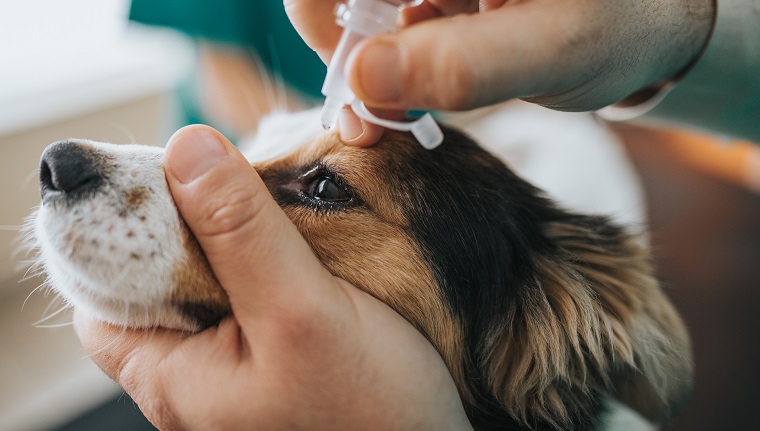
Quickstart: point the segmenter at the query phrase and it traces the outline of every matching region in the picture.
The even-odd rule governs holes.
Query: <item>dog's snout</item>
[[[98,168],[96,159],[92,151],[76,142],[70,141],[59,141],[47,147],[41,158],[39,171],[40,183],[40,191],[43,201],[53,195],[61,195],[69,197],[81,197],[85,192],[95,190],[102,180],[102,174]]]

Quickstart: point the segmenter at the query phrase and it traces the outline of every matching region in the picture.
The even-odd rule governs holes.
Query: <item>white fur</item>
[[[30,218],[34,247],[38,249],[39,259],[48,277],[48,284],[69,304],[83,313],[113,324],[139,327],[160,325],[165,327],[189,329],[195,326],[168,304],[174,287],[171,275],[188,259],[182,238],[181,221],[165,180],[162,148],[138,145],[116,145],[83,140],[71,140],[108,156],[105,184],[96,190],[95,195],[72,205],[42,205]],[[241,148],[250,161],[270,159],[288,152],[323,132],[312,110],[301,113],[283,113],[270,116],[262,121],[259,134]],[[126,210],[124,200],[127,193],[138,187],[147,187],[149,196],[136,212]]]
[[[313,139],[325,131],[321,127],[319,107],[295,113],[277,112],[264,118],[260,123],[256,134],[242,139],[239,148],[250,162],[256,162],[273,159],[279,156],[286,154],[301,145]]]
[[[94,149],[109,156],[105,162],[106,179],[93,195],[69,205],[63,205],[59,202],[41,205],[34,218],[34,228],[41,261],[49,278],[49,284],[70,304],[85,313],[115,324],[128,324],[134,326],[151,326],[156,323],[155,318],[171,327],[182,326],[184,319],[177,313],[173,313],[164,305],[172,290],[171,274],[186,257],[178,213],[166,184],[162,163],[163,149],[136,145],[116,145],[79,140],[77,144]],[[142,187],[147,194],[144,203],[134,210],[127,210],[125,200],[128,192]]]
[[[42,205],[30,218],[34,247],[38,249],[38,257],[48,277],[47,283],[69,304],[83,313],[113,324],[139,327],[160,325],[165,327],[189,329],[195,326],[168,304],[174,287],[171,276],[188,259],[182,236],[181,221],[164,177],[162,148],[137,145],[116,145],[83,140],[71,140],[108,156],[105,182],[92,196],[70,205]],[[321,133],[318,120],[310,110],[303,113],[273,115],[261,122],[259,137],[243,149],[250,161],[269,159],[285,153]],[[137,211],[128,211],[123,201],[129,191],[139,187],[147,188],[149,195]]]

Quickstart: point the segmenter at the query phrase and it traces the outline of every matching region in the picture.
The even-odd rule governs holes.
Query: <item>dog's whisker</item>
[[[32,324],[32,326],[36,327],[45,322],[49,321],[49,320],[54,318],[70,308],[71,307],[67,304],[63,304],[58,310],[51,314],[43,318]],[[50,307],[49,305],[48,309],[48,311]],[[47,313],[47,309],[46,312],[44,313]]]
[[[23,182],[22,180],[21,188],[24,189],[28,188],[34,179],[37,178],[38,174],[38,168],[35,168],[32,170],[25,176]]]
[[[44,311],[42,313],[43,316],[50,312],[50,311],[57,303],[62,305],[62,308],[57,311],[54,315],[59,313],[64,309],[68,307],[68,303],[61,297],[59,296],[55,296],[49,303],[46,307]],[[47,297],[47,292],[44,296],[42,297]]]
[[[126,336],[126,332],[130,329],[127,325],[123,324],[118,326],[120,332],[114,335],[112,339],[100,348],[94,351],[89,353],[82,358],[85,359],[91,359],[96,356],[105,351],[107,351],[113,348],[124,341],[124,337]]]
[[[33,278],[35,278],[37,273],[37,269],[34,264],[31,264],[25,271],[22,276],[17,282],[18,284],[23,283]]]
[[[41,284],[32,290],[27,296],[23,302],[21,306],[21,312],[23,312],[26,305],[30,298],[37,292],[41,289],[50,288],[49,283],[48,285],[47,281]]]
[[[72,326],[77,322],[73,321],[69,321],[71,322],[66,322],[58,324],[33,324],[33,327],[40,329],[51,329],[67,327]]]
[[[122,340],[118,339],[124,335],[124,333],[116,335],[113,340],[110,341],[104,345],[100,348],[83,356],[82,359],[92,359],[96,356],[102,353],[111,349],[120,343]]]
[[[110,122],[110,126],[116,129],[124,134],[128,140],[130,144],[134,144],[134,145],[138,144],[135,136],[131,130],[125,125],[121,123],[115,122]]]
[[[34,278],[38,277],[43,274],[44,268],[44,264],[39,261],[34,261],[25,272],[22,277],[17,283],[22,283]]]
[[[23,278],[19,279],[18,284],[21,284],[33,279],[41,277],[45,276],[44,275],[44,268],[36,268],[32,271],[31,272],[31,267],[29,272],[28,270],[27,272]]]

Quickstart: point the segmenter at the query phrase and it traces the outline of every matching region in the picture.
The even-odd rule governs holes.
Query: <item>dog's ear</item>
[[[604,218],[566,215],[543,224],[543,233],[552,245],[549,251],[532,256],[536,271],[529,285],[517,292],[505,322],[492,333],[501,335],[492,338],[484,357],[490,385],[495,395],[514,417],[526,423],[544,421],[562,430],[583,424],[577,421],[599,409],[605,397],[614,397],[654,422],[665,421],[691,392],[692,367],[688,337],[681,319],[662,291],[654,274],[649,255],[640,238],[630,235]]]

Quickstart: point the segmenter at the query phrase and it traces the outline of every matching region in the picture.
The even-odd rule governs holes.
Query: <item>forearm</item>
[[[703,55],[694,66],[654,108],[645,114],[644,118],[691,125],[710,131],[760,142],[760,3],[756,0],[718,0],[716,24],[710,41]]]

